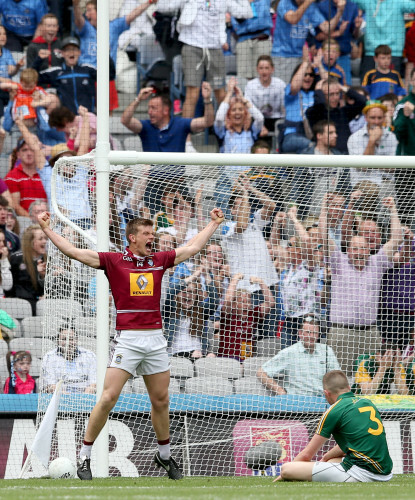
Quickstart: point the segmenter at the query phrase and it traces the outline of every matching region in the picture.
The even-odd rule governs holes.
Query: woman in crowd
[[[208,355],[213,356],[212,347],[207,340],[207,327],[206,323],[209,317],[218,306],[218,296],[213,280],[205,281],[205,293],[200,282],[200,277],[204,270],[204,266],[199,266],[191,275],[183,279],[170,282],[164,307],[164,317],[165,331],[167,335],[169,349],[172,355],[188,358],[192,360]]]
[[[13,284],[13,280],[9,258],[9,252],[7,246],[6,237],[4,231],[0,229],[0,297],[4,297],[4,293],[8,291],[12,288]]]
[[[13,288],[10,296],[21,298],[27,300],[31,303],[33,316],[36,314],[36,303],[44,294],[44,281],[46,270],[46,258],[47,260],[46,247],[47,239],[39,225],[35,224],[28,227],[23,234],[22,241],[22,249],[11,256],[10,260],[13,279]]]
[[[286,119],[284,123],[279,138],[281,153],[298,153],[308,147],[310,140],[306,135],[310,135],[306,125],[306,117],[305,113],[308,108],[314,104],[314,90],[316,77],[312,66],[308,60],[308,50],[307,54],[303,56],[303,61],[294,71],[290,82],[285,89],[285,99]]]
[[[221,153],[250,153],[251,147],[257,139],[263,127],[264,119],[262,114],[250,100],[244,97],[242,92],[238,86],[236,78],[232,77],[229,81],[225,98],[220,105],[216,114],[214,125],[214,130],[219,142]]]

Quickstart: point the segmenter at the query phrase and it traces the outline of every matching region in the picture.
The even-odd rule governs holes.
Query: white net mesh
[[[226,219],[201,254],[165,272],[162,287],[161,309],[171,362],[170,402],[172,451],[186,475],[235,475],[276,473],[282,462],[290,460],[304,447],[327,404],[322,396],[322,377],[327,371],[342,367],[357,392],[370,395],[382,411],[396,473],[412,471],[411,443],[413,396],[412,369],[413,315],[404,307],[411,304],[412,232],[402,230],[393,202],[384,196],[395,193],[393,172],[377,192],[370,184],[351,187],[349,169],[326,169],[260,167],[240,172],[224,166],[114,166],[110,175],[110,251],[122,252],[125,246],[125,224],[131,217],[152,217],[156,231],[155,251],[164,251],[184,244],[208,222],[210,209],[219,204],[226,212]],[[64,454],[74,460],[83,439],[86,421],[95,401],[96,295],[95,271],[65,257],[50,243],[44,307],[44,337],[38,423],[42,418],[57,379],[64,378],[64,391],[52,443],[51,458]],[[110,417],[110,474],[128,476],[160,474],[152,464],[157,442],[150,421],[150,403],[143,380],[139,377],[129,379]],[[61,212],[94,239],[96,206],[94,162],[70,158],[57,162],[57,188]],[[51,226],[78,247],[95,249],[94,245],[54,214]],[[115,335],[115,308],[110,298],[110,337]],[[83,194],[74,195],[76,182]]]

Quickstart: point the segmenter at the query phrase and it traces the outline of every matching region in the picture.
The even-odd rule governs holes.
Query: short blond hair
[[[28,85],[36,85],[38,82],[38,73],[35,69],[31,68],[26,68],[21,71],[20,78],[20,82],[25,84]]]
[[[344,372],[340,370],[333,370],[326,373],[323,377],[323,388],[328,391],[335,394],[342,392],[348,389],[350,389],[350,385],[348,380]]]

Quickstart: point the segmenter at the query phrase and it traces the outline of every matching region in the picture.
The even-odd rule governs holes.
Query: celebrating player
[[[387,481],[392,478],[392,462],[388,449],[384,427],[378,410],[370,400],[358,398],[352,393],[346,376],[341,370],[333,370],[325,374],[323,378],[323,385],[325,397],[331,406],[322,416],[317,427],[315,434],[307,446],[295,457],[294,461],[283,465],[279,479],[306,481],[335,482],[362,482]],[[332,435],[338,444],[325,454],[319,463],[310,461]]]
[[[47,211],[39,215],[38,220],[45,234],[63,254],[93,268],[104,270],[109,281],[117,312],[115,344],[105,378],[102,396],[92,411],[80,453],[77,472],[81,480],[92,480],[90,465],[91,448],[104,425],[111,410],[116,403],[124,385],[132,375],[139,374],[143,376],[152,405],[151,416],[158,443],[158,450],[154,459],[157,466],[165,469],[170,479],[182,479],[182,474],[177,464],[170,454],[169,417],[169,402],[168,389],[170,377],[169,362],[166,349],[167,343],[162,331],[162,320],[160,310],[161,283],[164,272],[169,268],[182,262],[200,252],[224,219],[222,211],[216,207],[210,212],[211,222],[184,246],[167,252],[152,253],[152,248],[155,237],[152,220],[140,218],[129,221],[126,227],[126,234],[129,245],[123,253],[101,252],[77,248],[50,228],[50,215]]]

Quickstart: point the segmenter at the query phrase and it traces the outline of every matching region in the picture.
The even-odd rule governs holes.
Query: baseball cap
[[[25,143],[26,145],[26,142],[24,138],[22,137],[18,140],[16,148],[17,152],[18,151],[22,148]]]
[[[78,39],[78,38],[71,36],[67,37],[66,37],[62,40],[61,47],[62,49],[69,45],[73,45],[79,48],[80,48],[80,43]]]
[[[366,102],[366,106],[364,107],[362,111],[364,115],[371,109],[376,107],[382,109],[386,114],[387,110],[387,107],[382,103],[378,100],[371,100]]]

